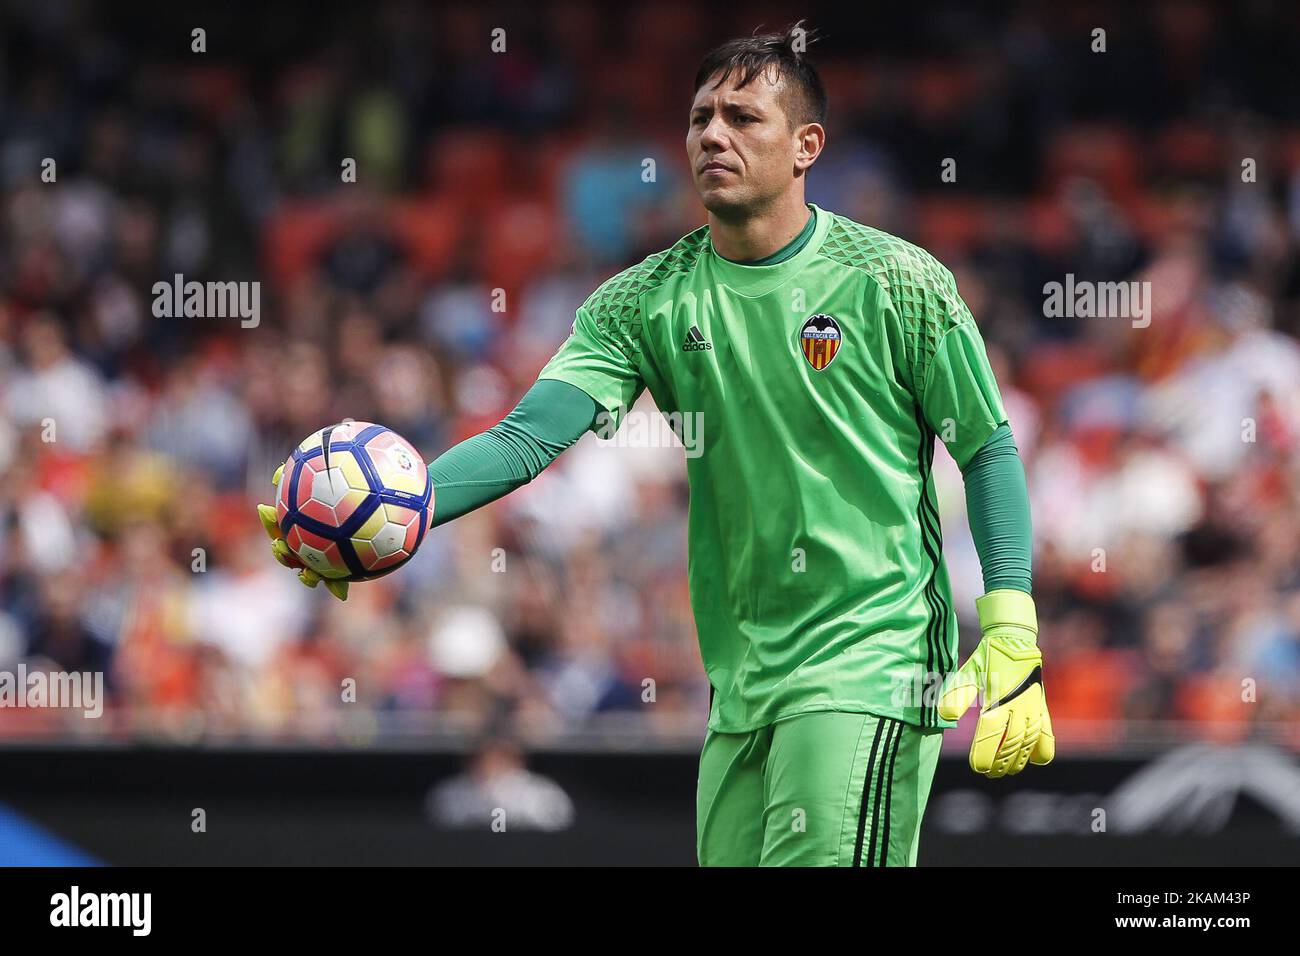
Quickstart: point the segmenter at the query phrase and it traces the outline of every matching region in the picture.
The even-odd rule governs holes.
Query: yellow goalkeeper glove
[[[258,504],[257,509],[258,515],[264,528],[271,539],[271,550],[276,560],[284,566],[298,571],[298,578],[305,585],[314,589],[322,580],[330,593],[340,600],[346,600],[348,593],[348,581],[323,578],[313,570],[305,566],[289,547],[280,528],[276,515],[276,509],[273,505]],[[284,467],[282,464],[275,472],[272,479],[273,485],[278,488]]]
[[[942,718],[956,721],[979,696],[983,701],[968,760],[973,771],[993,778],[1018,773],[1030,762],[1044,766],[1054,758],[1055,744],[1041,677],[1042,654],[1036,644],[1037,628],[1035,607],[1031,595],[1014,589],[994,589],[976,601],[983,638],[971,656],[946,682],[937,709]]]

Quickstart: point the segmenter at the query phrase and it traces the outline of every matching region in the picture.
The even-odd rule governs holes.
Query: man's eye
[[[755,122],[756,118],[752,116],[742,114],[737,117],[737,122],[742,124],[747,123]]]

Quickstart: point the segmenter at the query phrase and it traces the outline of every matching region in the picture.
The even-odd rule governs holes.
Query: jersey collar
[[[816,221],[812,234],[803,247],[790,258],[772,265],[749,265],[728,260],[717,253],[709,239],[708,250],[711,268],[722,284],[743,295],[752,297],[763,295],[778,287],[803,269],[807,262],[817,254],[829,229],[832,217],[814,204],[809,204]]]

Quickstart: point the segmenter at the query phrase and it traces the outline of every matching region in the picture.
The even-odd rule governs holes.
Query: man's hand
[[[284,566],[298,571],[298,578],[305,585],[314,589],[322,580],[330,593],[340,600],[346,600],[348,593],[348,582],[343,580],[323,578],[315,571],[305,566],[289,547],[279,526],[276,515],[276,508],[272,505],[258,504],[257,509],[258,515],[264,528],[271,539],[271,550],[276,560]],[[278,489],[284,466],[282,464],[275,472],[272,479],[273,485]]]
[[[978,697],[982,697],[982,706],[970,752],[971,769],[992,778],[1018,773],[1030,762],[1041,765],[1051,762],[1056,750],[1041,677],[1042,654],[1036,644],[1037,631],[1036,614],[1032,598],[1024,592],[1011,589],[997,589],[976,600],[983,638],[971,656],[947,681],[937,710],[944,719],[957,720]]]

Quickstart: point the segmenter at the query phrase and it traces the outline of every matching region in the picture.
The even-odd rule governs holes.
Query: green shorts
[[[697,800],[697,853],[700,866],[913,866],[916,862],[920,824],[933,779],[942,737],[941,729],[924,729],[893,719],[864,714],[820,712],[783,719],[767,727],[743,734],[708,733],[701,756]]]

